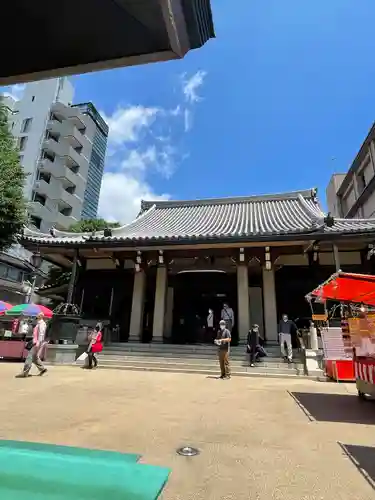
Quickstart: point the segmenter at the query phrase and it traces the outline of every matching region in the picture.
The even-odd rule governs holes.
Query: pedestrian
[[[231,337],[231,333],[227,327],[226,329],[226,324],[225,320],[221,320],[219,324],[220,328],[218,332],[217,338],[215,340],[215,344],[218,345],[218,352],[221,374],[220,379],[230,379],[230,367],[229,358]]]
[[[285,361],[292,363],[293,354],[292,343],[292,332],[297,330],[297,326],[293,321],[288,319],[288,314],[283,314],[280,322],[279,323],[279,336],[281,353]]]
[[[250,330],[249,331],[247,339],[247,352],[249,353],[250,357],[250,366],[253,367],[255,366],[254,363],[258,358],[258,354],[257,347],[259,344],[259,328],[257,324],[254,324]]]
[[[226,327],[231,333],[234,326],[234,315],[233,308],[229,307],[228,303],[223,303],[223,308],[221,312],[221,320],[225,320]]]
[[[99,322],[95,327],[94,332],[92,333],[90,342],[87,353],[88,353],[88,369],[96,368],[98,366],[98,362],[97,358],[95,354],[102,351],[103,349],[102,337],[103,337],[102,330],[102,326]]]
[[[26,348],[28,348],[29,352],[24,364],[23,371],[15,377],[18,378],[25,378],[30,376],[30,371],[33,363],[37,367],[40,376],[44,375],[47,371],[40,358],[40,355],[45,345],[46,326],[46,322],[44,320],[44,314],[40,312],[37,316],[37,321],[36,325],[33,330],[33,338],[27,343]]]

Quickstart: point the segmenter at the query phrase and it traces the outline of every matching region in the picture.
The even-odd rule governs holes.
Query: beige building
[[[326,191],[328,209],[334,217],[355,218],[371,218],[375,217],[375,124],[374,124],[362,145],[349,170],[346,174],[335,174],[332,176]]]

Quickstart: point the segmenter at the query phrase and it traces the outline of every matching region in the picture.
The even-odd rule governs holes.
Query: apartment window
[[[366,187],[366,179],[364,173],[360,173],[362,174],[359,174],[358,178],[360,190],[363,191]]]
[[[55,158],[55,154],[52,154],[54,153],[44,151],[42,157],[42,159],[47,159],[51,161],[52,162],[54,162]]]
[[[11,281],[22,282],[23,278],[23,271],[15,267],[2,263],[0,263],[0,278],[11,280]]]
[[[34,216],[30,216],[30,223],[36,227],[36,228],[40,229],[42,220],[41,218]]]
[[[18,141],[19,150],[22,151],[24,151],[26,147],[27,140],[27,136],[22,136],[24,137],[20,137]]]
[[[24,155],[19,155],[19,161],[20,165],[22,165],[24,157]]]
[[[50,115],[50,119],[53,120],[55,120],[59,122],[60,123],[62,123],[62,121],[55,113],[51,113]]]
[[[76,186],[72,186],[67,188],[66,187],[66,192],[68,192],[68,193],[73,195],[74,194],[76,190]]]
[[[34,192],[33,197],[33,201],[39,203],[44,206],[46,202],[46,197],[44,196]]]
[[[70,216],[72,213],[72,207],[67,207],[60,210],[60,213],[65,216]]]
[[[50,183],[51,178],[51,174],[42,172],[39,169],[38,171],[38,180],[42,180],[46,182],[46,183]]]
[[[32,118],[26,118],[25,120],[24,118],[21,128],[21,133],[26,133],[30,130],[32,122]]]
[[[71,171],[76,174],[79,172],[79,167],[80,166],[76,165],[71,167]]]

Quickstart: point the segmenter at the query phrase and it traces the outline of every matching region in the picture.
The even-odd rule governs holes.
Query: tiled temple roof
[[[139,243],[191,241],[243,239],[248,240],[266,239],[270,237],[321,234],[326,233],[337,234],[375,232],[375,219],[335,219],[334,227],[327,227],[324,220],[326,215],[322,210],[316,197],[316,190],[311,190],[272,195],[183,201],[143,201],[140,215],[131,223],[118,228],[111,228],[112,236],[105,236],[103,231],[92,233],[74,233],[55,231],[55,237],[25,228],[23,241],[49,245],[72,245],[93,244],[97,242],[122,242],[131,244]]]

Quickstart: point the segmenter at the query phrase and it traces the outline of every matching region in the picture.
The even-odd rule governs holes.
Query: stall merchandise
[[[375,385],[374,381],[375,365],[375,316],[373,312],[375,307],[375,276],[350,273],[346,273],[339,271],[305,297],[311,304],[315,302],[338,301],[341,305],[343,311],[346,306],[349,312],[347,312],[350,339],[352,343],[354,375],[359,396],[363,397],[367,394],[375,397]],[[343,338],[347,337],[347,332],[344,332]]]

